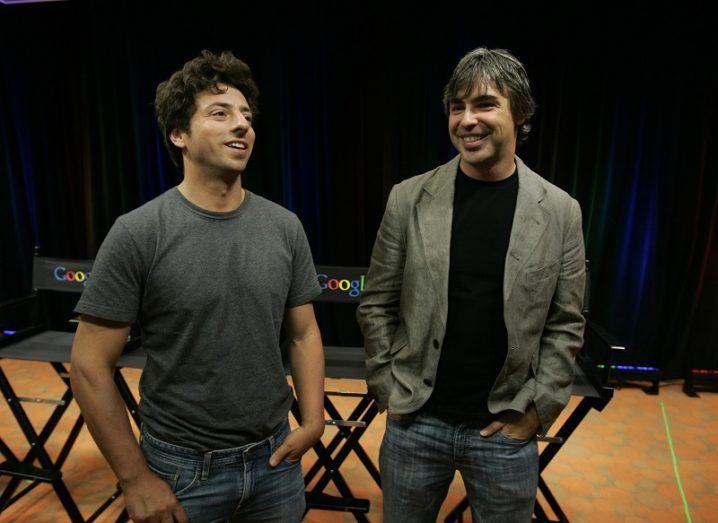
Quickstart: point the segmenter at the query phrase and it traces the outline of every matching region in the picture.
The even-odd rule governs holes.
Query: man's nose
[[[471,127],[477,124],[477,119],[476,114],[471,108],[467,107],[462,113],[461,122],[460,122],[463,127]]]
[[[250,128],[250,123],[244,114],[238,113],[233,117],[232,124],[232,130],[245,131]]]

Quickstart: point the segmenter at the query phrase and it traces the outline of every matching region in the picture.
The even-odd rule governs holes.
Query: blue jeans
[[[530,521],[535,499],[538,480],[538,452],[535,438],[525,442],[508,438],[500,431],[489,437],[480,436],[482,426],[447,423],[424,412],[401,420],[387,419],[387,425],[380,451],[380,467],[383,495],[384,523],[407,522],[434,522],[457,469],[462,476],[471,507],[473,520],[479,522],[517,523]]]
[[[143,430],[141,446],[151,470],[161,478],[168,482],[193,523],[236,521],[259,522],[299,522],[305,511],[304,483],[300,463],[281,462],[277,467],[271,468],[268,463],[270,456],[289,434],[289,426],[286,421],[280,430],[264,440],[240,447],[202,453],[191,449],[163,442]]]

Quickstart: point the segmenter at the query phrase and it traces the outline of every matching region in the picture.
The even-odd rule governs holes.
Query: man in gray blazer
[[[527,521],[531,518],[538,477],[537,433],[545,433],[569,400],[574,357],[582,344],[584,320],[581,314],[585,275],[584,250],[580,207],[574,199],[533,172],[515,155],[516,145],[527,137],[535,106],[524,66],[507,51],[479,48],[467,54],[458,64],[445,89],[444,100],[451,140],[460,154],[451,161],[424,174],[407,179],[392,189],[376,241],[357,317],[365,339],[368,388],[382,410],[388,409],[387,426],[380,453],[385,521],[434,521],[457,469],[463,476],[475,521]]]

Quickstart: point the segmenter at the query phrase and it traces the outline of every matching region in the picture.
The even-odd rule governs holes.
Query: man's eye
[[[216,111],[212,113],[212,116],[222,117],[226,116],[226,115],[225,111]]]

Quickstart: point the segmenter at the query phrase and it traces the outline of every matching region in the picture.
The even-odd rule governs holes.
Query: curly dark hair
[[[512,115],[515,121],[525,119],[524,123],[519,126],[517,140],[520,144],[527,140],[531,127],[529,121],[534,113],[536,105],[532,96],[528,76],[522,63],[508,51],[503,49],[489,49],[481,47],[471,51],[464,56],[457,65],[443,92],[443,103],[445,112],[448,116],[450,102],[458,97],[462,97],[472,92],[475,86],[488,82],[493,83],[502,95],[508,97]]]
[[[190,120],[196,109],[195,99],[197,94],[208,89],[214,94],[225,92],[218,84],[235,87],[244,95],[254,116],[258,113],[258,102],[259,90],[253,79],[249,66],[230,52],[225,51],[218,55],[204,49],[199,56],[185,63],[182,69],[172,74],[169,80],[161,82],[157,87],[154,105],[158,124],[171,159],[177,167],[182,168],[182,151],[171,142],[170,135],[175,130],[189,133]]]

